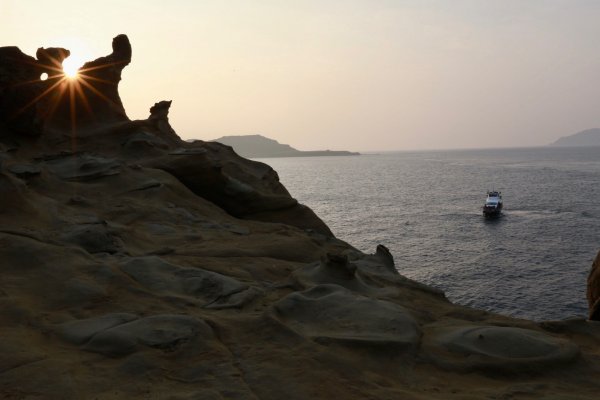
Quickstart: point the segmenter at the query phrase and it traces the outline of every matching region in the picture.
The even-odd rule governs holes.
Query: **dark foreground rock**
[[[587,298],[589,306],[589,320],[600,321],[600,251],[596,257],[593,263],[592,268],[588,277],[587,284]]]
[[[514,319],[451,304],[442,292],[399,275],[392,255],[383,245],[368,255],[335,238],[321,219],[290,196],[270,166],[238,157],[229,147],[217,143],[181,141],[168,123],[169,101],[155,103],[147,120],[130,121],[117,94],[122,71],[133,55],[127,37],[120,34],[113,42],[113,53],[85,65],[78,80],[66,80],[59,65],[70,53],[61,48],[39,49],[34,59],[14,47],[0,48],[0,336],[0,398],[5,399],[409,399],[511,399],[524,398],[597,399],[600,368],[600,321],[573,320],[538,323]],[[598,316],[598,266],[596,260],[588,288],[592,319]],[[74,94],[75,113],[68,107]],[[45,82],[38,79],[43,72],[50,76]]]

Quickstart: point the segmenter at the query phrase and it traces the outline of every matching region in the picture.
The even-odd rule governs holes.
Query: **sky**
[[[593,0],[237,0],[107,0],[92,2],[65,0],[0,0],[0,46],[16,45],[32,56],[38,47],[60,46],[71,50],[73,61],[85,61],[110,54],[112,37],[123,32],[129,36],[133,49],[132,63],[124,70],[119,92],[130,119],[147,118],[151,106],[159,100],[172,100],[170,123],[182,138],[210,140],[226,135],[261,134],[302,150],[341,150],[368,151],[543,146],[561,137],[600,125],[600,1]]]

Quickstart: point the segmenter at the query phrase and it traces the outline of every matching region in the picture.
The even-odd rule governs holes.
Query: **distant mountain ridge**
[[[235,152],[244,157],[249,158],[289,157],[335,156],[342,156],[359,155],[359,153],[346,151],[333,151],[329,150],[307,151],[300,151],[286,144],[281,144],[275,140],[257,134],[255,135],[224,136],[212,141],[231,146]]]
[[[550,145],[552,146],[570,146],[574,147],[581,146],[600,146],[600,128],[595,128],[591,129],[587,129],[569,136],[562,137],[557,140]]]

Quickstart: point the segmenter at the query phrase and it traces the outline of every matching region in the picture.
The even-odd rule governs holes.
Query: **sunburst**
[[[81,62],[77,59],[73,57],[69,57],[63,61],[63,70],[64,74],[67,79],[77,79],[79,72],[79,70],[83,64],[83,62]]]
[[[70,62],[71,57],[66,58],[62,64],[59,60],[50,57],[48,64],[42,66],[44,71],[38,80],[24,82],[18,85],[38,84],[43,80],[46,87],[38,94],[17,111],[16,115],[21,114],[43,100],[47,100],[45,118],[51,120],[61,104],[68,104],[70,129],[74,141],[77,130],[77,115],[84,109],[90,117],[94,117],[88,96],[90,93],[113,107],[120,107],[98,88],[98,84],[108,84],[112,83],[94,76],[94,71],[112,67],[116,63],[109,63],[88,68],[82,68],[83,61],[74,56]],[[86,74],[92,72],[90,75]]]

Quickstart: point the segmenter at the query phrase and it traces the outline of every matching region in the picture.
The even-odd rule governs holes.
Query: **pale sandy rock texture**
[[[600,392],[600,323],[582,319],[539,323],[514,319],[451,304],[440,291],[408,279],[397,272],[393,257],[383,245],[366,255],[334,237],[329,229],[312,211],[292,198],[269,166],[241,158],[227,146],[215,143],[181,141],[168,123],[169,102],[156,102],[147,120],[130,121],[117,94],[122,69],[133,59],[128,37],[119,34],[113,42],[113,54],[84,65],[79,80],[64,80],[59,65],[69,52],[63,49],[40,49],[35,59],[12,47],[0,48],[0,370],[0,398],[5,399],[436,399],[597,399]],[[50,74],[49,80],[39,81],[42,72]],[[599,297],[593,288],[591,305]]]

